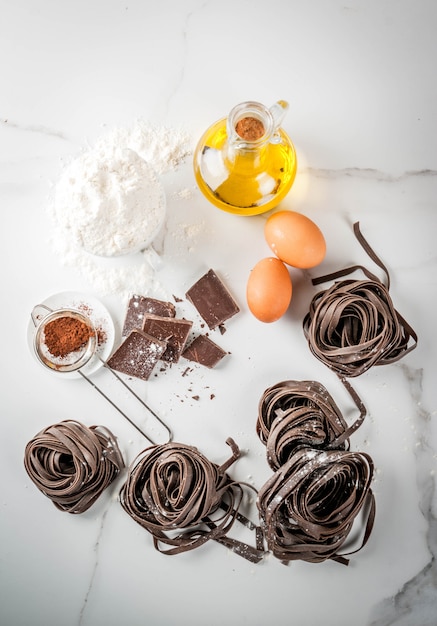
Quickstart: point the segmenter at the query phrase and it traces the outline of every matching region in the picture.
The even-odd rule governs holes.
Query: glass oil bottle
[[[277,206],[290,190],[296,176],[297,164],[295,149],[290,139],[280,125],[288,109],[288,103],[282,100],[274,104],[270,109],[257,102],[244,102],[234,107],[227,118],[221,119],[208,128],[199,141],[194,153],[194,171],[197,184],[207,199],[218,208],[231,213],[247,216],[263,213]]]

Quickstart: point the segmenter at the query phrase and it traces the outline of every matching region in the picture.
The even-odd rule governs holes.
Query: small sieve
[[[36,330],[33,339],[34,351],[39,362],[52,371],[68,373],[75,372],[83,378],[111,404],[127,421],[151,443],[155,445],[154,441],[116,404],[81,370],[89,365],[93,359],[97,359],[136,399],[164,428],[168,434],[168,441],[172,440],[172,433],[170,429],[165,423],[135,392],[97,353],[98,345],[98,337],[96,329],[90,319],[77,310],[70,308],[61,308],[54,310],[44,304],[38,304],[32,309],[31,318]],[[64,356],[56,356],[49,352],[46,342],[45,332],[49,323],[63,318],[69,318],[83,323],[90,330],[87,342],[77,350]],[[40,308],[44,310],[44,314],[39,313]]]
[[[34,340],[34,350],[39,361],[44,365],[50,369],[62,372],[70,372],[77,371],[89,363],[92,358],[96,353],[97,347],[97,332],[89,318],[76,310],[65,308],[53,310],[45,305],[40,304],[34,307],[31,316],[36,329]],[[46,342],[46,330],[49,324],[61,319],[68,319],[78,321],[89,330],[89,336],[87,342],[75,350],[64,355],[58,356],[51,353]],[[44,309],[48,312],[41,319],[37,313],[38,309]]]

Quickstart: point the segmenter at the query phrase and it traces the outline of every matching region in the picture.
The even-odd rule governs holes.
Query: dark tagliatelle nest
[[[100,426],[88,427],[74,420],[67,420],[43,429],[26,445],[24,459],[25,468],[30,478],[40,491],[50,499],[57,508],[63,511],[76,514],[82,513],[89,509],[102,493],[114,480],[125,465],[115,437],[107,428]]]
[[[243,496],[243,485],[232,480],[225,471],[239,456],[239,450],[233,439],[227,439],[233,453],[231,458],[221,466],[212,463],[194,447],[174,442],[149,447],[139,454],[130,468],[127,480],[120,492],[120,501],[125,511],[140,525],[152,535],[155,548],[164,554],[172,555],[191,550],[201,546],[211,539],[216,540],[251,561],[258,562],[264,554],[258,536],[256,548],[230,538],[226,536],[237,518],[255,531],[255,526],[238,512]]]
[[[367,253],[386,273],[387,287],[363,266],[354,266],[313,280],[313,284],[318,284],[347,275],[358,269],[365,273],[369,280],[352,280],[348,279],[335,282],[331,287],[315,295],[303,322],[303,327],[311,352],[322,362],[340,375],[350,377],[359,376],[374,365],[384,365],[397,361],[414,348],[417,343],[417,336],[415,332],[394,307],[389,291],[390,280],[387,269],[363,237],[356,222],[354,226],[355,235]]]
[[[366,409],[358,396],[345,379],[341,380],[351,395],[360,411],[360,415],[352,425],[348,426],[333,398],[321,383],[314,381],[283,381],[272,386],[265,391],[259,403],[256,431],[260,439],[266,446],[268,464],[275,470],[285,463],[294,452],[301,447],[307,447],[323,449],[349,449],[349,437],[361,424],[366,414]]]
[[[283,381],[266,389],[259,403],[256,430],[261,441],[266,445],[267,461],[275,472],[258,493],[257,504],[268,548],[276,557],[285,562],[299,559],[317,563],[329,558],[347,564],[349,559],[338,551],[347,539],[357,515],[364,509],[365,531],[360,548],[366,543],[372,529],[375,511],[375,502],[370,487],[373,474],[373,464],[369,455],[349,452],[349,437],[363,422],[366,410],[359,396],[345,378],[340,379],[361,413],[349,427],[332,397],[322,384],[315,381]]]
[[[373,474],[373,462],[367,454],[340,450],[323,451],[310,449],[301,449],[294,453],[287,462],[276,471],[259,492],[257,502],[262,524],[268,547],[275,557],[285,562],[300,560],[316,563],[331,559],[347,564],[349,554],[339,554],[349,534],[356,516],[364,509],[367,516],[366,530],[360,548],[366,543],[372,528],[375,510],[374,497],[370,487]]]

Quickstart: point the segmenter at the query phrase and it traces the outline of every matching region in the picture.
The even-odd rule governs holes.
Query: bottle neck
[[[235,163],[239,162],[244,163],[246,167],[255,168],[262,167],[264,157],[274,131],[274,121],[270,110],[260,103],[252,102],[245,102],[234,107],[229,114],[227,121],[227,140],[225,148],[225,158],[231,163]]]
[[[240,148],[250,150],[256,149],[269,142],[275,130],[273,116],[270,110],[262,104],[255,102],[245,102],[235,106],[231,111],[227,120],[227,133],[229,141]]]

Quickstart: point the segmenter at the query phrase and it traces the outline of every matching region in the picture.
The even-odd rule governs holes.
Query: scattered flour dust
[[[130,255],[111,258],[98,257],[91,255],[84,251],[69,244],[64,240],[55,237],[52,241],[52,247],[64,266],[75,268],[86,282],[91,285],[96,292],[102,296],[116,294],[124,298],[133,293],[139,293],[144,295],[161,290],[156,277],[156,269],[157,265],[153,251],[149,249]]]
[[[133,150],[142,158],[150,164],[159,175],[178,168],[192,152],[192,144],[190,135],[182,129],[177,129],[164,126],[154,126],[143,120],[138,120],[129,128],[115,128],[96,142],[96,146],[105,145],[115,145]]]
[[[174,194],[176,198],[185,199],[187,200],[192,198],[194,194],[193,193],[192,189],[188,188],[183,188]]]
[[[152,249],[143,248],[161,229],[165,214],[165,197],[162,185],[155,175],[175,171],[192,152],[190,136],[184,131],[163,126],[153,126],[141,119],[129,128],[116,128],[98,139],[95,144],[66,166],[53,190],[49,210],[54,226],[51,244],[62,265],[74,267],[101,295],[139,292],[145,295],[156,286],[155,270],[160,261]],[[188,199],[189,195],[185,189],[178,197]]]

